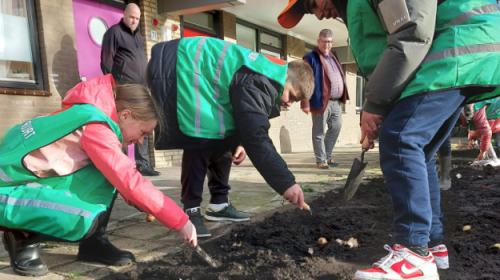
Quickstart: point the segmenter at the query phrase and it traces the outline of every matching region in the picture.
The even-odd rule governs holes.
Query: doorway
[[[124,10],[119,8],[88,0],[73,0],[73,10],[75,26],[77,55],[78,61],[78,68],[80,75],[80,80],[85,81],[103,75],[100,66],[101,58],[102,40],[105,33],[110,27],[120,22],[123,16]]]

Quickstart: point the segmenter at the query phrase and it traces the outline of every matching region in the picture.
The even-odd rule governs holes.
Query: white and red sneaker
[[[448,269],[449,267],[449,263],[448,252],[447,247],[443,244],[428,249],[430,253],[431,252],[435,260],[438,269]]]
[[[439,280],[439,276],[437,271],[437,267],[432,254],[426,257],[423,257],[413,252],[404,246],[396,244],[392,248],[387,245],[383,247],[391,253],[372,265],[372,268],[367,270],[357,271],[354,277],[354,280],[401,280],[405,279],[420,280]]]

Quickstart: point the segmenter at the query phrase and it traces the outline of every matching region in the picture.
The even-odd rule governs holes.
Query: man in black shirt
[[[144,41],[140,32],[139,23],[141,12],[139,8],[136,4],[131,3],[126,6],[123,19],[117,24],[111,27],[105,34],[103,39],[101,55],[101,67],[103,74],[111,73],[117,83],[131,83],[147,85],[146,77],[147,59],[144,50]],[[135,158],[137,166],[137,170],[144,176],[158,176],[159,172],[155,171],[151,166],[148,152],[149,150],[149,138],[147,135],[141,145],[136,144],[135,149]]]

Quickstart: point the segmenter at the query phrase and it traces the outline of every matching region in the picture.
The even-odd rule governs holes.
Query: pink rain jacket
[[[68,143],[68,147],[74,146],[83,150],[88,157],[125,199],[128,203],[136,206],[144,212],[152,214],[164,225],[175,230],[181,229],[188,222],[188,217],[177,204],[154,187],[152,183],[135,170],[133,161],[123,153],[121,144],[116,134],[106,124],[96,123],[86,125],[79,137],[71,137],[73,145]],[[91,104],[103,111],[114,121],[118,123],[117,115],[113,92],[114,81],[111,74],[80,83],[69,91],[61,104],[66,107],[76,104]],[[85,158],[81,156],[73,159],[75,166]],[[71,157],[71,149],[67,149],[68,153],[67,157]]]
[[[469,131],[469,135],[468,139],[470,140],[475,139],[480,137],[480,151],[486,151],[490,148],[492,136],[492,134],[496,133],[500,131],[500,119],[487,120],[486,111],[486,106],[479,110],[475,111],[473,117],[473,122],[477,130]]]

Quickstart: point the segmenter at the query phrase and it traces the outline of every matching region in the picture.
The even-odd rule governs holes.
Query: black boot
[[[159,176],[160,174],[161,173],[157,171],[152,168],[151,166],[147,165],[137,165],[136,168],[141,174],[141,175],[146,176]]]
[[[24,276],[42,276],[48,273],[48,267],[40,257],[40,244],[33,240],[37,239],[26,237],[24,233],[20,231],[5,231],[3,237],[3,243],[5,248],[9,255],[12,268],[18,274]]]
[[[115,196],[108,211],[99,217],[99,223],[95,233],[89,237],[81,241],[79,245],[78,260],[82,261],[103,263],[104,264],[117,266],[130,264],[135,261],[135,257],[131,252],[118,249],[111,243],[105,235],[107,226],[116,195]]]

